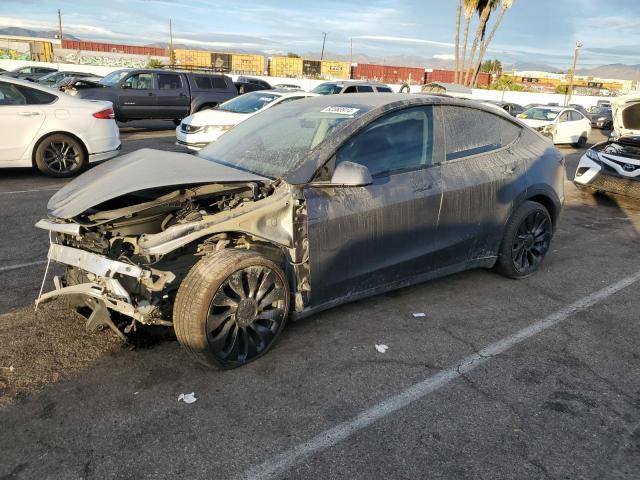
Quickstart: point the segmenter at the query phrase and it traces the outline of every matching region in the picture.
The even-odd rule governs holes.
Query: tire
[[[35,154],[35,164],[39,171],[48,176],[59,178],[70,177],[78,174],[85,170],[88,164],[88,155],[82,143],[69,135],[65,134],[53,134],[41,140],[36,149]]]
[[[176,127],[180,125],[182,120],[180,119],[174,119],[172,120],[174,124]]]
[[[507,223],[495,268],[498,273],[507,277],[515,279],[525,278],[536,272],[542,263],[549,248],[553,230],[552,221],[548,210],[542,205],[536,202],[526,201],[515,211]]]
[[[194,265],[179,287],[173,311],[174,328],[178,341],[195,360],[210,367],[235,368],[251,362],[266,354],[277,340],[286,322],[289,310],[290,296],[287,279],[283,271],[277,264],[255,252],[244,250],[225,250],[202,259]]]
[[[574,147],[579,148],[583,148],[586,146],[588,138],[586,133],[583,133],[577,143],[573,144]]]

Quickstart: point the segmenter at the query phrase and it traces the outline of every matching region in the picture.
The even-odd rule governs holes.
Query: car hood
[[[270,181],[267,178],[210,161],[190,154],[147,149],[143,149],[114,159],[97,166],[70,182],[55,194],[48,203],[49,216],[68,219],[72,218],[104,202],[126,194],[153,188],[191,185],[209,183],[226,183],[256,181]]]
[[[235,125],[250,117],[253,114],[246,114],[222,111],[215,109],[206,109],[198,112],[184,119],[183,123],[190,125],[197,126],[222,125]]]
[[[538,128],[543,126],[550,125],[554,123],[554,121],[546,120],[539,120],[529,119],[519,118],[521,121],[530,127],[534,128]]]
[[[626,96],[619,97],[612,106],[613,112],[613,127],[618,136],[636,136],[640,135],[640,93]]]

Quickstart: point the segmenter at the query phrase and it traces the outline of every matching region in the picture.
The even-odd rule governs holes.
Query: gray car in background
[[[538,270],[548,252],[564,198],[564,158],[545,138],[501,110],[451,98],[430,96],[361,94],[320,96],[279,105],[242,122],[196,155],[143,149],[100,165],[63,187],[48,203],[49,217],[37,224],[51,233],[50,260],[67,268],[40,302],[65,295],[88,320],[88,327],[109,326],[120,335],[142,324],[172,326],[179,341],[198,362],[227,368],[241,366],[264,355],[276,341],[288,318],[301,318],[330,307],[471,268],[492,268],[510,278],[525,278]]]

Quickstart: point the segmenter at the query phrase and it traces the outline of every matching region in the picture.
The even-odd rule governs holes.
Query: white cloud
[[[412,44],[424,44],[440,46],[445,47],[452,47],[455,45],[451,43],[423,39],[417,38],[406,37],[388,36],[365,35],[354,37],[358,39],[379,41],[386,42],[390,42]]]
[[[453,60],[455,59],[455,55],[453,54],[434,54],[433,57],[434,59],[445,60]]]

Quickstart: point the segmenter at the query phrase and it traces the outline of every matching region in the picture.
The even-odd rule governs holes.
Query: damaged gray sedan
[[[51,232],[50,260],[66,266],[64,275],[54,278],[55,290],[40,296],[39,303],[64,295],[88,320],[88,327],[108,326],[121,335],[139,324],[173,326],[178,340],[193,357],[204,364],[231,367],[241,366],[265,354],[278,338],[288,318],[300,318],[335,305],[471,268],[493,268],[511,278],[523,278],[538,270],[547,252],[563,201],[564,163],[562,155],[543,137],[510,116],[492,108],[444,97],[365,94],[311,98],[281,105],[243,122],[196,155],[144,149],[91,169],[56,193],[49,202],[49,217],[36,225]]]

